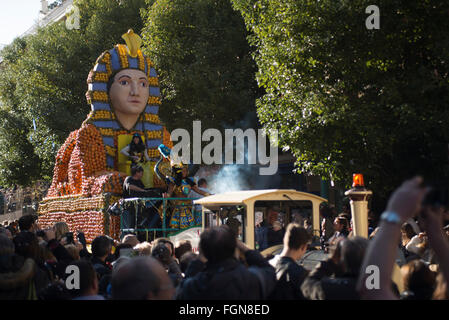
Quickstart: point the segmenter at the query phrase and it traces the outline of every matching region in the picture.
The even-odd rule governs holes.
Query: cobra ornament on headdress
[[[145,56],[140,49],[142,39],[131,29],[121,37],[125,40],[126,44],[116,44],[113,49],[103,52],[97,60],[95,66],[90,72],[87,80],[88,86],[88,90],[86,94],[87,100],[91,107],[91,111],[84,123],[90,123],[96,126],[100,132],[105,146],[107,155],[106,161],[108,169],[114,169],[115,165],[115,159],[117,152],[117,143],[115,140],[118,134],[124,134],[137,132],[145,137],[145,143],[148,150],[148,156],[156,160],[159,156],[158,146],[163,142],[164,129],[158,116],[159,107],[161,103],[158,78],[154,66],[149,57]],[[116,116],[110,104],[107,85],[110,78],[122,69],[135,69],[143,71],[148,78],[149,84],[149,98],[146,106],[133,129],[129,130],[124,129],[117,120]]]

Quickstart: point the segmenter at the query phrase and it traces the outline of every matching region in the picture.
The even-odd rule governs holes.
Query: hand
[[[428,189],[423,188],[419,185],[423,182],[421,177],[416,177],[406,181],[397,189],[393,193],[388,202],[387,211],[392,211],[397,213],[403,223],[407,220],[420,210],[422,201]]]

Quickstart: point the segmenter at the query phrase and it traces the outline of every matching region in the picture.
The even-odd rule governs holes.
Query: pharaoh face
[[[133,126],[138,117],[144,110],[149,97],[149,86],[148,79],[144,72],[134,69],[124,69],[117,73],[115,76],[109,92],[109,96],[111,101],[112,107],[117,117],[122,124],[133,122]],[[131,125],[127,125],[128,128]]]

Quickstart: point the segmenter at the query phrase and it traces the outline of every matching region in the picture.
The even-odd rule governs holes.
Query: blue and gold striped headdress
[[[117,143],[116,139],[118,134],[135,133],[142,134],[145,138],[145,143],[148,150],[148,154],[150,158],[158,158],[159,154],[158,147],[162,142],[163,132],[164,129],[158,116],[159,107],[161,103],[158,79],[154,66],[150,59],[141,52],[140,47],[142,39],[130,29],[127,33],[122,36],[127,45],[120,44],[116,45],[113,49],[103,52],[97,60],[95,66],[90,72],[87,80],[88,86],[88,90],[86,94],[87,100],[91,107],[91,111],[84,123],[89,123],[95,125],[100,132],[106,149],[107,157],[107,165],[108,169],[114,169],[117,152]],[[108,80],[118,72],[124,69],[135,69],[143,71],[147,75],[149,82],[149,97],[147,105],[138,120],[134,128],[128,131],[120,125],[111,107],[108,92]]]

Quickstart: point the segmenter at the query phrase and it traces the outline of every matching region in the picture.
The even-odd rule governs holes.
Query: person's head
[[[97,236],[92,242],[91,248],[93,257],[100,258],[98,259],[104,260],[109,254],[112,248],[112,244],[110,238],[109,238],[105,236]]]
[[[37,237],[34,233],[27,231],[18,233],[13,240],[15,247],[15,252],[19,255],[25,258],[30,258],[39,263],[41,258],[39,245]]]
[[[19,218],[19,227],[20,231],[26,231],[35,232],[37,229],[37,223],[36,225],[37,217],[34,215],[26,215]]]
[[[198,183],[198,187],[207,188],[207,180],[203,178],[202,178],[200,179],[199,179]]]
[[[132,138],[132,144],[137,145],[143,144],[142,138],[141,138],[140,134],[136,133],[135,133]]]
[[[179,259],[181,272],[185,273],[190,262],[198,258],[198,255],[190,251],[189,252],[185,252]]]
[[[340,265],[343,271],[346,275],[353,276],[358,276],[369,241],[367,239],[357,236],[348,239],[344,238],[337,243],[340,259]]]
[[[183,254],[187,253],[192,251],[192,246],[190,241],[188,240],[183,240],[179,242],[175,249],[175,257],[179,260]]]
[[[99,287],[98,284],[98,280],[96,272],[92,265],[90,261],[84,260],[78,260],[70,263],[76,267],[77,267],[79,271],[79,289],[72,289],[70,294],[74,297],[97,295]]]
[[[61,240],[61,239],[66,233],[70,232],[69,229],[69,228],[66,222],[61,221],[56,223],[55,223],[54,227],[55,235],[56,240]]]
[[[282,224],[278,221],[274,221],[273,224],[273,230],[276,231],[276,232],[281,230],[282,228]]]
[[[126,234],[122,240],[123,245],[124,244],[128,244],[132,246],[133,247],[140,243],[136,235],[132,234]]]
[[[144,169],[139,165],[135,165],[131,167],[131,174],[133,178],[138,180],[142,178]]]
[[[407,239],[409,240],[413,238],[416,234],[414,231],[412,226],[408,223],[404,223],[401,227],[401,231],[402,237],[403,239]]]
[[[148,242],[145,241],[145,242],[140,243],[135,246],[134,247],[133,249],[138,252],[138,254],[143,256],[147,256],[151,255],[152,249],[152,245]]]
[[[298,252],[298,256],[297,259],[301,258],[307,250],[307,246],[311,239],[311,237],[307,230],[298,224],[294,223],[290,223],[286,228],[286,232],[283,239],[284,247],[292,251]]]
[[[346,218],[342,217],[336,217],[334,221],[334,228],[336,231],[343,232],[348,230],[348,221]]]
[[[160,243],[162,243],[169,249],[171,257],[172,255],[173,257],[175,253],[174,250],[175,250],[174,245],[169,239],[160,237],[154,240],[153,245],[153,246],[157,246]]]
[[[80,260],[79,249],[73,244],[68,244],[64,246],[68,253],[69,253],[73,260]]]
[[[236,238],[234,232],[227,226],[222,225],[220,226],[207,229],[201,234],[199,246],[202,253],[206,258],[209,262],[213,264],[221,262],[225,260],[233,257],[236,247]]]
[[[332,211],[327,202],[323,202],[320,204],[319,211],[319,212],[322,218],[331,218],[332,214]]]
[[[134,247],[130,244],[126,243],[119,243],[115,248],[114,255],[116,261],[119,257],[120,259],[121,254],[120,252],[122,249],[127,250],[132,250],[133,248]]]
[[[175,292],[172,281],[163,267],[157,260],[151,257],[136,257],[122,263],[117,268],[113,270],[111,282],[112,288],[112,300],[172,300]]]
[[[402,266],[401,271],[403,278],[404,290],[413,293],[414,299],[426,300],[430,300],[434,291],[435,285],[435,275],[428,267],[424,262],[418,259],[415,259],[406,264],[407,265]]]

